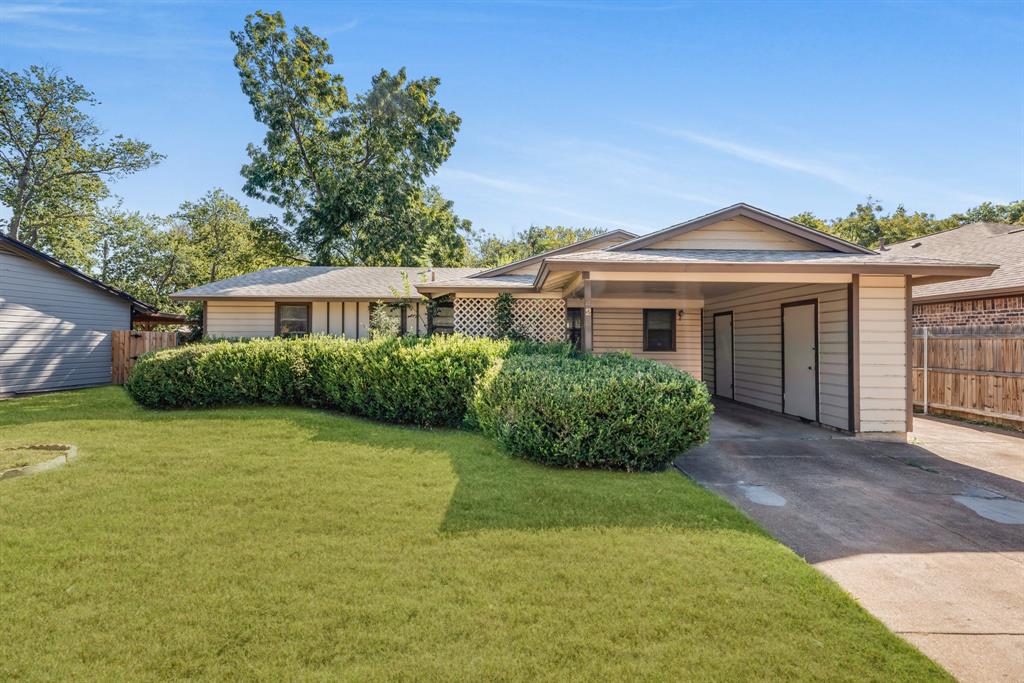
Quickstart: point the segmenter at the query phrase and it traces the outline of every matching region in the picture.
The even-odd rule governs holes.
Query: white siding
[[[703,341],[704,347],[704,378],[714,393],[713,317],[716,312],[733,311],[735,400],[778,412],[782,412],[782,337],[781,320],[783,303],[814,299],[818,300],[819,406],[821,423],[842,429],[849,429],[848,286],[832,285],[771,285],[757,287],[705,301]]]
[[[237,300],[233,301],[207,301],[205,334],[210,337],[272,337],[275,333],[275,305],[273,301],[265,300]]]
[[[859,288],[860,390],[860,427],[862,432],[906,432],[906,392],[906,301],[905,280],[903,276],[861,276]]]
[[[328,334],[328,306],[326,301],[313,301],[311,304],[310,319],[311,317],[311,332],[315,334]]]
[[[0,394],[41,391],[110,383],[112,365],[111,330],[129,330],[131,322],[130,302],[107,293],[53,267],[4,251],[0,251]]]
[[[733,219],[723,221],[654,243],[645,245],[644,249],[736,249],[759,250],[811,251],[826,250],[823,246],[792,236],[784,232],[743,217],[738,217]]]
[[[616,351],[626,351],[636,356],[663,362],[689,373],[698,379],[701,379],[700,320],[700,308],[685,308],[683,319],[676,321],[676,352],[643,352],[643,308],[622,309],[595,308],[593,312],[593,353],[602,353]],[[652,303],[648,308],[666,308],[665,303]]]

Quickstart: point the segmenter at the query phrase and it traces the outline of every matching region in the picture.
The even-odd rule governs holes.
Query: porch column
[[[582,326],[583,338],[583,350],[587,352],[592,352],[593,348],[593,330],[592,326],[593,316],[591,297],[591,281],[589,272],[583,272],[582,275],[584,287],[584,306]]]

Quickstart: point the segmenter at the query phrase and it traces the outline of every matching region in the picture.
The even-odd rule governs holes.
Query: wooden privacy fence
[[[1024,325],[1004,325],[980,327],[915,328],[913,343],[913,389],[914,405],[926,413],[946,414],[1024,429]]]
[[[177,342],[177,332],[126,330],[115,330],[112,334],[112,380],[114,384],[124,384],[131,371],[138,357],[148,352],[176,346]]]

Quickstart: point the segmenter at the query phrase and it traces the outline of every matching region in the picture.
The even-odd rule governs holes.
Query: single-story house
[[[980,222],[886,246],[885,252],[896,255],[983,262],[1000,265],[991,276],[938,283],[915,285],[913,293],[913,318],[915,327],[955,327],[1024,324],[1024,225],[990,223]]]
[[[318,332],[356,338],[366,335],[371,303],[400,303],[403,278],[432,302],[450,302],[443,328],[472,335],[493,334],[495,298],[503,292],[511,293],[517,331],[537,340],[574,339],[587,352],[625,351],[673,365],[703,380],[715,395],[841,430],[879,438],[904,438],[913,423],[908,380],[911,287],[993,274],[997,265],[876,252],[742,203],[641,237],[618,231],[492,269],[340,268],[309,267],[273,268],[177,293],[176,299],[204,301],[207,335],[233,337]],[[400,314],[406,332],[424,334],[437,324],[424,317],[425,303],[411,303]]]
[[[57,260],[12,238],[0,234],[0,396],[98,385],[110,383],[112,375],[112,330],[130,330],[134,316],[158,316],[156,309]]]

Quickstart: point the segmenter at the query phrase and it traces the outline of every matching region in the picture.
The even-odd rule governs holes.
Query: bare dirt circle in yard
[[[66,444],[31,444],[4,447],[0,449],[0,480],[8,479],[50,470],[67,464],[77,456],[77,450],[74,445]]]

